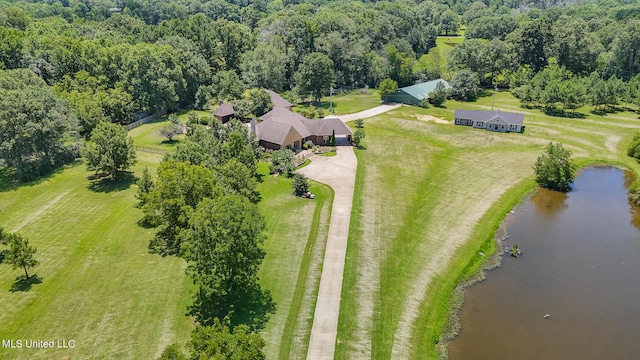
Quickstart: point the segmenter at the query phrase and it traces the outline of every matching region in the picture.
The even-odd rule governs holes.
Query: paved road
[[[334,358],[345,259],[357,165],[357,161],[352,147],[348,145],[338,145],[336,157],[314,156],[310,165],[297,171],[304,174],[311,179],[328,185],[334,189],[334,197],[323,266],[307,356],[309,360],[326,360]],[[398,108],[402,104],[385,104],[359,113],[340,116],[341,121],[345,122],[377,115]]]

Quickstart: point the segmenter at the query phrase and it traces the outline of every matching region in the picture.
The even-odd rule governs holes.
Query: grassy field
[[[337,95],[333,95],[333,105],[334,115],[340,115],[356,113],[379,105],[381,104],[381,99],[377,89],[369,89],[369,93],[363,94],[361,89],[357,89]],[[294,110],[312,107],[316,109],[323,109],[325,116],[330,116],[329,110],[330,106],[330,99],[328,96],[321,99],[321,104],[299,104],[294,106]]]
[[[136,206],[134,178],[115,184],[90,182],[83,163],[79,162],[35,183],[16,186],[0,172],[0,223],[7,231],[20,231],[38,248],[37,257],[41,264],[31,272],[40,280],[26,289],[17,289],[16,281],[23,273],[20,269],[14,270],[3,264],[0,268],[0,339],[75,340],[75,349],[0,349],[1,359],[58,359],[67,358],[90,359],[151,359],[157,357],[167,344],[186,342],[194,325],[185,314],[194,287],[184,273],[185,263],[181,259],[148,254],[148,244],[155,231],[137,225],[143,214]],[[266,257],[260,273],[261,284],[270,291],[276,304],[276,310],[263,330],[269,358],[304,358],[310,330],[333,193],[329,187],[313,183],[310,189],[318,196],[312,201],[293,197],[289,179],[267,176],[266,165],[260,164],[263,181],[259,186],[263,199],[260,204],[267,221]],[[160,120],[130,131],[136,144],[169,152],[180,140],[167,145],[157,131],[165,124]],[[163,154],[139,151],[134,172],[139,175],[145,165],[154,172]]]
[[[446,68],[446,64],[448,63],[449,55],[453,48],[464,41],[464,36],[438,36],[436,40],[436,48],[431,50],[438,51],[440,62],[439,62],[441,73],[444,77],[445,73],[450,80],[451,75]]]
[[[525,112],[525,134],[499,134],[435,121],[434,116],[450,121],[456,108],[487,109],[491,108],[492,96],[486,96],[473,103],[446,102],[446,108],[421,109],[407,106],[366,120],[366,150],[357,150],[358,173],[345,271],[336,354],[336,359],[371,358],[376,359],[437,358],[436,345],[447,319],[452,290],[462,277],[475,272],[485,259],[477,251],[490,253],[493,248],[492,235],[506,214],[532,186],[533,163],[549,141],[560,141],[570,149],[581,164],[602,161],[623,165],[637,172],[640,168],[637,162],[624,156],[626,145],[640,125],[638,114],[625,111],[598,117],[583,109],[586,119],[571,119],[546,116],[537,110],[523,110],[509,93],[498,93],[495,102],[497,109]]]
[[[18,231],[28,237],[38,250],[36,257],[41,264],[32,271],[41,281],[25,291],[11,291],[16,280],[23,272],[1,265],[0,282],[0,339],[75,340],[75,349],[0,349],[0,359],[122,358],[151,358],[158,355],[166,345],[176,341],[185,342],[192,328],[192,322],[184,314],[190,297],[191,285],[184,273],[185,263],[180,259],[149,254],[148,243],[155,231],[138,226],[137,222],[142,216],[140,209],[135,208],[135,186],[126,181],[113,185],[91,184],[83,164],[76,164],[34,184],[12,187],[5,182],[0,191],[0,223],[7,231]],[[153,166],[159,159],[159,155],[143,154],[135,171],[140,171],[142,165]]]
[[[160,131],[164,126],[169,125],[168,116],[163,116],[149,123],[129,131],[129,135],[134,138],[134,142],[138,149],[143,148],[149,148],[160,151],[167,151],[172,149],[180,140],[184,139],[185,135],[180,135],[174,136],[172,142],[160,135]],[[177,113],[177,115],[183,123],[187,123],[188,111],[184,111]],[[194,111],[198,117],[211,115],[211,112],[201,111]]]
[[[299,198],[292,196],[291,178],[269,176],[267,163],[261,163],[259,170],[263,175],[263,181],[259,186],[259,190],[263,197],[260,207],[265,215],[268,238],[264,246],[267,253],[259,274],[262,286],[270,291],[276,304],[276,312],[272,314],[262,334],[267,344],[265,351],[269,359],[304,359],[306,355],[319,283],[323,255],[326,242],[333,192],[328,186],[317,183],[311,183],[310,191],[317,196],[314,200]]]

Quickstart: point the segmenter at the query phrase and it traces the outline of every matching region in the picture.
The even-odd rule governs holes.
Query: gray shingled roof
[[[476,110],[468,110],[456,109],[454,113],[454,118],[471,119],[471,120],[488,121],[492,120],[498,117],[504,121],[509,124],[516,125],[523,125],[524,115],[519,113],[504,112],[499,110],[494,111]]]
[[[353,135],[351,131],[339,118],[312,119],[308,119],[299,114],[283,108],[275,108],[260,118],[261,122],[256,127],[256,132],[259,139],[276,144],[283,145],[285,139],[292,130],[297,132],[301,138],[306,138],[312,135],[321,136],[331,136],[335,130],[335,136]]]
[[[283,145],[286,138],[291,131],[297,131],[292,125],[270,120],[266,120],[256,125],[256,134],[260,140],[262,140],[276,144]]]
[[[233,115],[235,114],[235,111],[232,105],[228,103],[223,103],[218,106],[218,107],[213,113],[213,115],[217,116],[221,116],[221,117]]]
[[[270,94],[271,98],[274,108],[289,108],[293,106],[293,104],[288,101],[275,92],[271,90],[265,90]]]
[[[283,108],[275,108],[260,117],[260,121],[273,121],[293,126],[300,135],[305,138],[311,135],[311,133],[304,124],[303,121],[307,120],[305,117],[299,114]]]
[[[313,135],[320,136],[331,136],[335,129],[335,135],[338,136],[352,135],[351,131],[340,119],[336,118],[325,118],[321,119],[305,119],[304,123],[305,125]]]

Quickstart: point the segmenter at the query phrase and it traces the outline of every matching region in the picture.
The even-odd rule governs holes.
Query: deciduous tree
[[[28,270],[38,265],[40,263],[35,259],[36,247],[30,246],[27,239],[19,234],[15,233],[7,233],[9,234],[4,234],[5,240],[9,247],[4,260],[7,264],[11,265],[14,269],[19,268],[23,269],[25,273],[25,280],[29,280],[29,275]]]
[[[575,175],[575,167],[570,159],[571,152],[563,147],[561,143],[549,143],[544,153],[540,155],[534,165],[535,177],[536,182],[541,186],[554,190],[566,192],[570,190],[570,184],[573,183]]]
[[[181,240],[178,236],[181,230],[187,228],[189,219],[200,201],[206,198],[216,198],[220,196],[221,192],[220,188],[216,186],[216,179],[213,171],[203,166],[170,160],[162,162],[158,168],[158,173],[153,190],[146,197],[146,201],[143,207],[146,221],[152,225],[160,227],[150,245],[152,251],[165,255],[179,254]]]
[[[204,199],[198,205],[195,212],[189,218],[189,227],[183,232],[181,249],[183,256],[188,262],[187,272],[197,287],[193,309],[194,314],[200,323],[206,325],[214,323],[214,318],[234,317],[244,310],[238,305],[259,288],[257,272],[265,254],[261,247],[265,237],[262,233],[264,226],[264,219],[260,213],[258,207],[242,195],[225,195],[215,199]]]
[[[270,111],[273,107],[273,103],[270,96],[268,92],[262,89],[251,89],[248,95],[248,99],[250,103],[250,112],[256,116],[261,116]]]
[[[480,82],[477,74],[472,71],[468,69],[463,69],[456,73],[455,77],[450,81],[451,88],[450,92],[453,97],[464,100],[469,101],[475,100],[480,90],[479,86]]]
[[[217,318],[211,326],[200,326],[196,328],[192,334],[191,339],[188,345],[191,351],[191,360],[211,359],[246,360],[244,359],[258,360],[262,360],[266,359],[263,349],[266,343],[258,333],[252,333],[246,325],[240,325],[231,329],[226,325],[221,324]]]
[[[301,96],[305,97],[312,95],[315,101],[319,103],[322,96],[330,87],[334,80],[333,62],[325,55],[317,52],[306,55],[303,60],[295,75],[297,93]]]
[[[124,127],[117,124],[103,122],[98,124],[91,134],[91,138],[83,150],[83,156],[86,162],[88,170],[94,170],[97,174],[101,174],[116,179],[119,174],[128,170],[136,161],[136,153],[133,139],[129,137]]]
[[[388,100],[388,96],[393,94],[397,91],[398,85],[396,81],[389,78],[387,78],[382,81],[379,86],[380,93],[382,98],[386,101]]]
[[[28,181],[49,173],[55,168],[74,159],[78,155],[76,138],[78,129],[77,120],[66,102],[57,98],[44,81],[36,76],[32,71],[25,69],[0,71],[0,159],[4,161],[4,166],[15,169],[16,177],[22,181]]]

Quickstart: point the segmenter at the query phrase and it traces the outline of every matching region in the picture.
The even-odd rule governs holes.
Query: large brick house
[[[292,105],[274,92],[270,91],[274,108],[269,112],[260,117],[260,121],[255,128],[260,145],[267,149],[276,150],[284,148],[289,148],[295,151],[301,149],[305,142],[310,141],[317,145],[321,145],[328,144],[335,133],[336,138],[341,137],[346,137],[349,142],[353,133],[339,118],[308,119],[301,115],[290,110]]]

